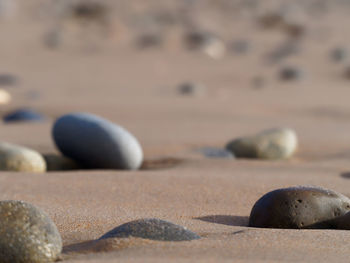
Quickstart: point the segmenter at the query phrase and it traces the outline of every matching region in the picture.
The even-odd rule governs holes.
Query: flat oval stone
[[[232,152],[236,157],[247,158],[270,159],[286,159],[292,156],[296,152],[298,143],[296,134],[293,130],[285,128],[278,128],[264,131],[256,135],[252,136],[244,137],[236,139],[230,142],[225,147]]]
[[[37,263],[46,262],[52,262],[56,261],[62,249],[62,240],[57,228],[50,218],[40,209],[30,204],[20,201],[0,201],[0,263],[14,263],[33,262]]]
[[[252,209],[249,220],[249,226],[253,227],[276,228],[288,228],[292,229],[307,228],[312,228],[312,226],[321,222],[341,216],[350,211],[350,199],[343,195],[327,189],[316,187],[301,186],[297,187],[292,187],[274,190],[266,194],[256,202]]]
[[[40,122],[45,120],[45,117],[41,114],[37,112],[30,109],[19,109],[5,115],[3,119],[5,123],[14,122],[22,122],[27,121],[36,122]]]
[[[17,145],[9,143],[1,142],[0,145],[0,170],[10,171],[27,172],[46,172],[46,164],[44,159],[41,154],[33,150]]]
[[[198,239],[201,237],[196,234],[188,230],[184,227],[179,225],[174,224],[170,222],[154,218],[150,219],[142,219],[129,222],[117,227],[103,235],[99,240],[109,238],[115,238],[136,237],[154,240],[169,241],[188,241]]]
[[[142,149],[137,139],[130,133],[122,127],[100,117],[91,114],[83,113],[72,113],[61,117],[55,122],[52,133],[57,147],[64,155],[76,161],[83,166],[90,168],[113,169],[137,169],[141,166],[143,159],[143,154]]]
[[[286,81],[300,80],[301,79],[305,76],[305,72],[301,69],[297,67],[288,66],[290,67],[285,67],[280,70],[279,75],[280,79]]]

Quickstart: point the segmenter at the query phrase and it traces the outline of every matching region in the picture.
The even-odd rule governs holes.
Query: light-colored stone
[[[298,144],[297,137],[296,133],[293,130],[285,128],[278,128],[264,131],[256,135],[236,139],[228,143],[226,147],[229,150],[237,157],[247,158],[270,159],[286,159],[292,156],[296,152]]]
[[[11,100],[11,96],[6,90],[0,89],[0,105],[3,104],[8,104]]]
[[[48,216],[40,209],[30,204],[20,201],[9,200],[11,201],[0,201],[0,263],[22,263],[26,262],[31,263],[43,263],[56,261],[62,249],[62,240],[56,226]]]
[[[10,171],[27,172],[46,172],[46,164],[44,159],[41,154],[35,151],[18,145],[2,142],[0,144],[0,170]]]

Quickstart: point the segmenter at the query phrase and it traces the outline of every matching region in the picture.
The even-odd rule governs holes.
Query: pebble
[[[33,110],[24,108],[24,109],[15,110],[15,111],[9,113],[3,117],[3,121],[6,123],[15,122],[41,122],[45,120],[47,118],[41,114]]]
[[[42,210],[30,204],[20,201],[9,200],[11,201],[0,201],[0,263],[14,263],[33,262],[37,263],[52,262],[57,261],[62,249],[62,242],[60,234],[57,229],[56,225],[52,221]]]
[[[170,222],[154,218],[149,219],[142,219],[129,222],[117,227],[103,235],[100,239],[112,238],[116,238],[137,237],[147,239],[165,241],[188,241],[197,239],[201,238],[198,235],[188,230],[184,227],[179,225],[174,224]]]
[[[269,63],[275,63],[279,62],[288,57],[294,55],[298,54],[300,51],[299,44],[295,41],[286,41],[280,45],[275,49],[271,52],[267,54],[266,58]]]
[[[0,89],[0,105],[7,104],[11,101],[11,96],[6,90]]]
[[[141,49],[151,48],[156,47],[160,47],[162,44],[163,40],[161,34],[149,33],[147,34],[141,35],[137,40],[137,46]]]
[[[0,76],[0,86],[12,86],[16,85],[18,81],[17,77],[11,74],[3,73],[1,73]]]
[[[344,48],[339,48],[341,47],[337,48],[336,48],[331,51],[330,54],[331,59],[335,62],[342,62],[347,60],[349,56],[348,50]]]
[[[29,172],[46,172],[46,164],[44,159],[41,154],[33,150],[17,145],[9,143],[1,142],[0,145],[0,170],[8,171]]]
[[[205,157],[212,158],[222,158],[233,159],[235,158],[233,154],[229,151],[225,149],[210,147],[203,147],[205,148],[200,148],[198,151],[202,153]]]
[[[286,81],[300,80],[301,79],[305,76],[305,74],[300,68],[296,67],[288,66],[289,67],[285,67],[280,70],[279,75],[280,79]]]
[[[277,128],[264,131],[255,135],[239,138],[232,141],[227,144],[226,149],[230,150],[236,157],[241,158],[275,159],[286,159],[292,156],[296,152],[298,143],[296,134],[293,130],[285,128]]]
[[[266,194],[257,201],[252,209],[249,220],[249,226],[253,227],[276,228],[288,228],[292,229],[307,228],[314,228],[318,223],[341,216],[350,211],[350,199],[345,196],[334,191],[322,188],[309,186],[298,186],[274,190]]]
[[[235,40],[231,45],[231,50],[238,54],[244,54],[248,53],[251,49],[251,43],[249,41],[243,40]]]
[[[47,171],[59,171],[76,170],[80,168],[78,164],[74,161],[70,159],[63,156],[58,155],[54,154],[43,154],[43,156],[45,160],[47,168]]]
[[[143,159],[143,154],[142,149],[137,139],[125,129],[107,120],[92,114],[84,113],[72,113],[60,117],[55,123],[52,132],[53,138],[58,148],[65,156],[74,160],[80,164],[88,168],[103,169],[137,169],[141,166]]]
[[[206,87],[200,84],[196,83],[188,82],[187,82],[180,84],[178,87],[178,92],[183,95],[198,96],[200,96],[204,94],[206,90]]]
[[[192,50],[200,50],[206,54],[210,57],[214,59],[219,59],[223,57],[226,52],[226,46],[222,40],[213,34],[212,34],[208,32],[199,32],[195,31],[197,32],[192,32],[186,35],[185,40],[189,49]]]

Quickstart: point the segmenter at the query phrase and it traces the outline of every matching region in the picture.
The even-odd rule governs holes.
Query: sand
[[[299,185],[315,185],[328,188],[350,196],[349,164],[350,150],[349,130],[350,126],[349,81],[341,77],[344,65],[332,63],[329,58],[329,50],[337,44],[349,44],[348,36],[341,31],[346,29],[347,13],[335,7],[320,20],[307,17],[304,23],[308,26],[309,33],[301,40],[302,52],[280,64],[267,65],[262,57],[287,38],[281,31],[260,29],[249,17],[239,16],[230,20],[227,15],[207,21],[207,27],[218,29],[226,39],[250,39],[254,48],[246,55],[236,55],[229,53],[220,60],[213,59],[199,52],[189,52],[180,45],[181,29],[176,28],[171,31],[168,42],[161,48],[139,50],[129,43],[133,34],[123,31],[116,21],[111,35],[98,42],[81,39],[68,24],[63,44],[57,49],[48,49],[42,41],[52,22],[46,12],[40,12],[43,2],[31,0],[21,4],[17,16],[0,21],[0,72],[9,72],[19,77],[18,85],[7,89],[14,96],[11,104],[0,107],[1,114],[22,106],[31,107],[49,116],[50,121],[42,123],[0,124],[1,140],[30,147],[42,153],[57,152],[51,137],[51,126],[56,117],[72,111],[89,112],[100,115],[125,127],[141,141],[147,161],[163,159],[148,169],[136,171],[104,171],[100,170],[57,172],[34,174],[0,172],[0,200],[23,200],[43,208],[56,223],[64,242],[63,262],[194,262],[303,262],[348,262],[348,240],[350,232],[338,230],[301,230],[259,229],[247,227],[250,211],[256,200],[269,191],[277,188]],[[296,129],[300,142],[299,152],[289,161],[268,161],[217,159],[207,159],[196,150],[201,147],[222,147],[231,139],[279,126]],[[133,220],[148,217],[157,217],[185,226],[202,236],[201,240],[186,242],[166,242],[146,241],[132,238],[103,246],[92,241],[118,225]],[[300,65],[307,73],[305,79],[294,82],[281,82],[278,78],[278,67],[283,64]],[[208,91],[200,97],[180,96],[175,87],[186,81],[203,83]],[[263,76],[266,80],[266,86],[258,90],[251,87],[254,76]],[[204,6],[202,16],[212,18],[216,13]],[[233,27],[222,26],[225,21]]]

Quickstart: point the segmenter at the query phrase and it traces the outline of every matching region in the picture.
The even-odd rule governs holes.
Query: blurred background
[[[272,127],[283,126],[294,128],[301,134],[301,157],[323,156],[320,143],[336,133],[336,138],[327,147],[330,152],[336,154],[348,151],[343,142],[348,137],[350,110],[348,100],[350,93],[350,79],[348,19],[350,1],[340,0],[161,0],[0,0],[0,113],[4,116],[10,112],[20,109],[32,110],[43,115],[50,120],[70,111],[86,111],[100,115],[125,126],[135,134],[145,146],[146,155],[173,153],[199,145],[221,146],[234,137]],[[25,125],[31,140],[20,134],[19,126],[8,126],[2,124],[0,135],[7,140],[47,150],[53,148],[49,135],[50,125],[43,124],[42,129]]]

